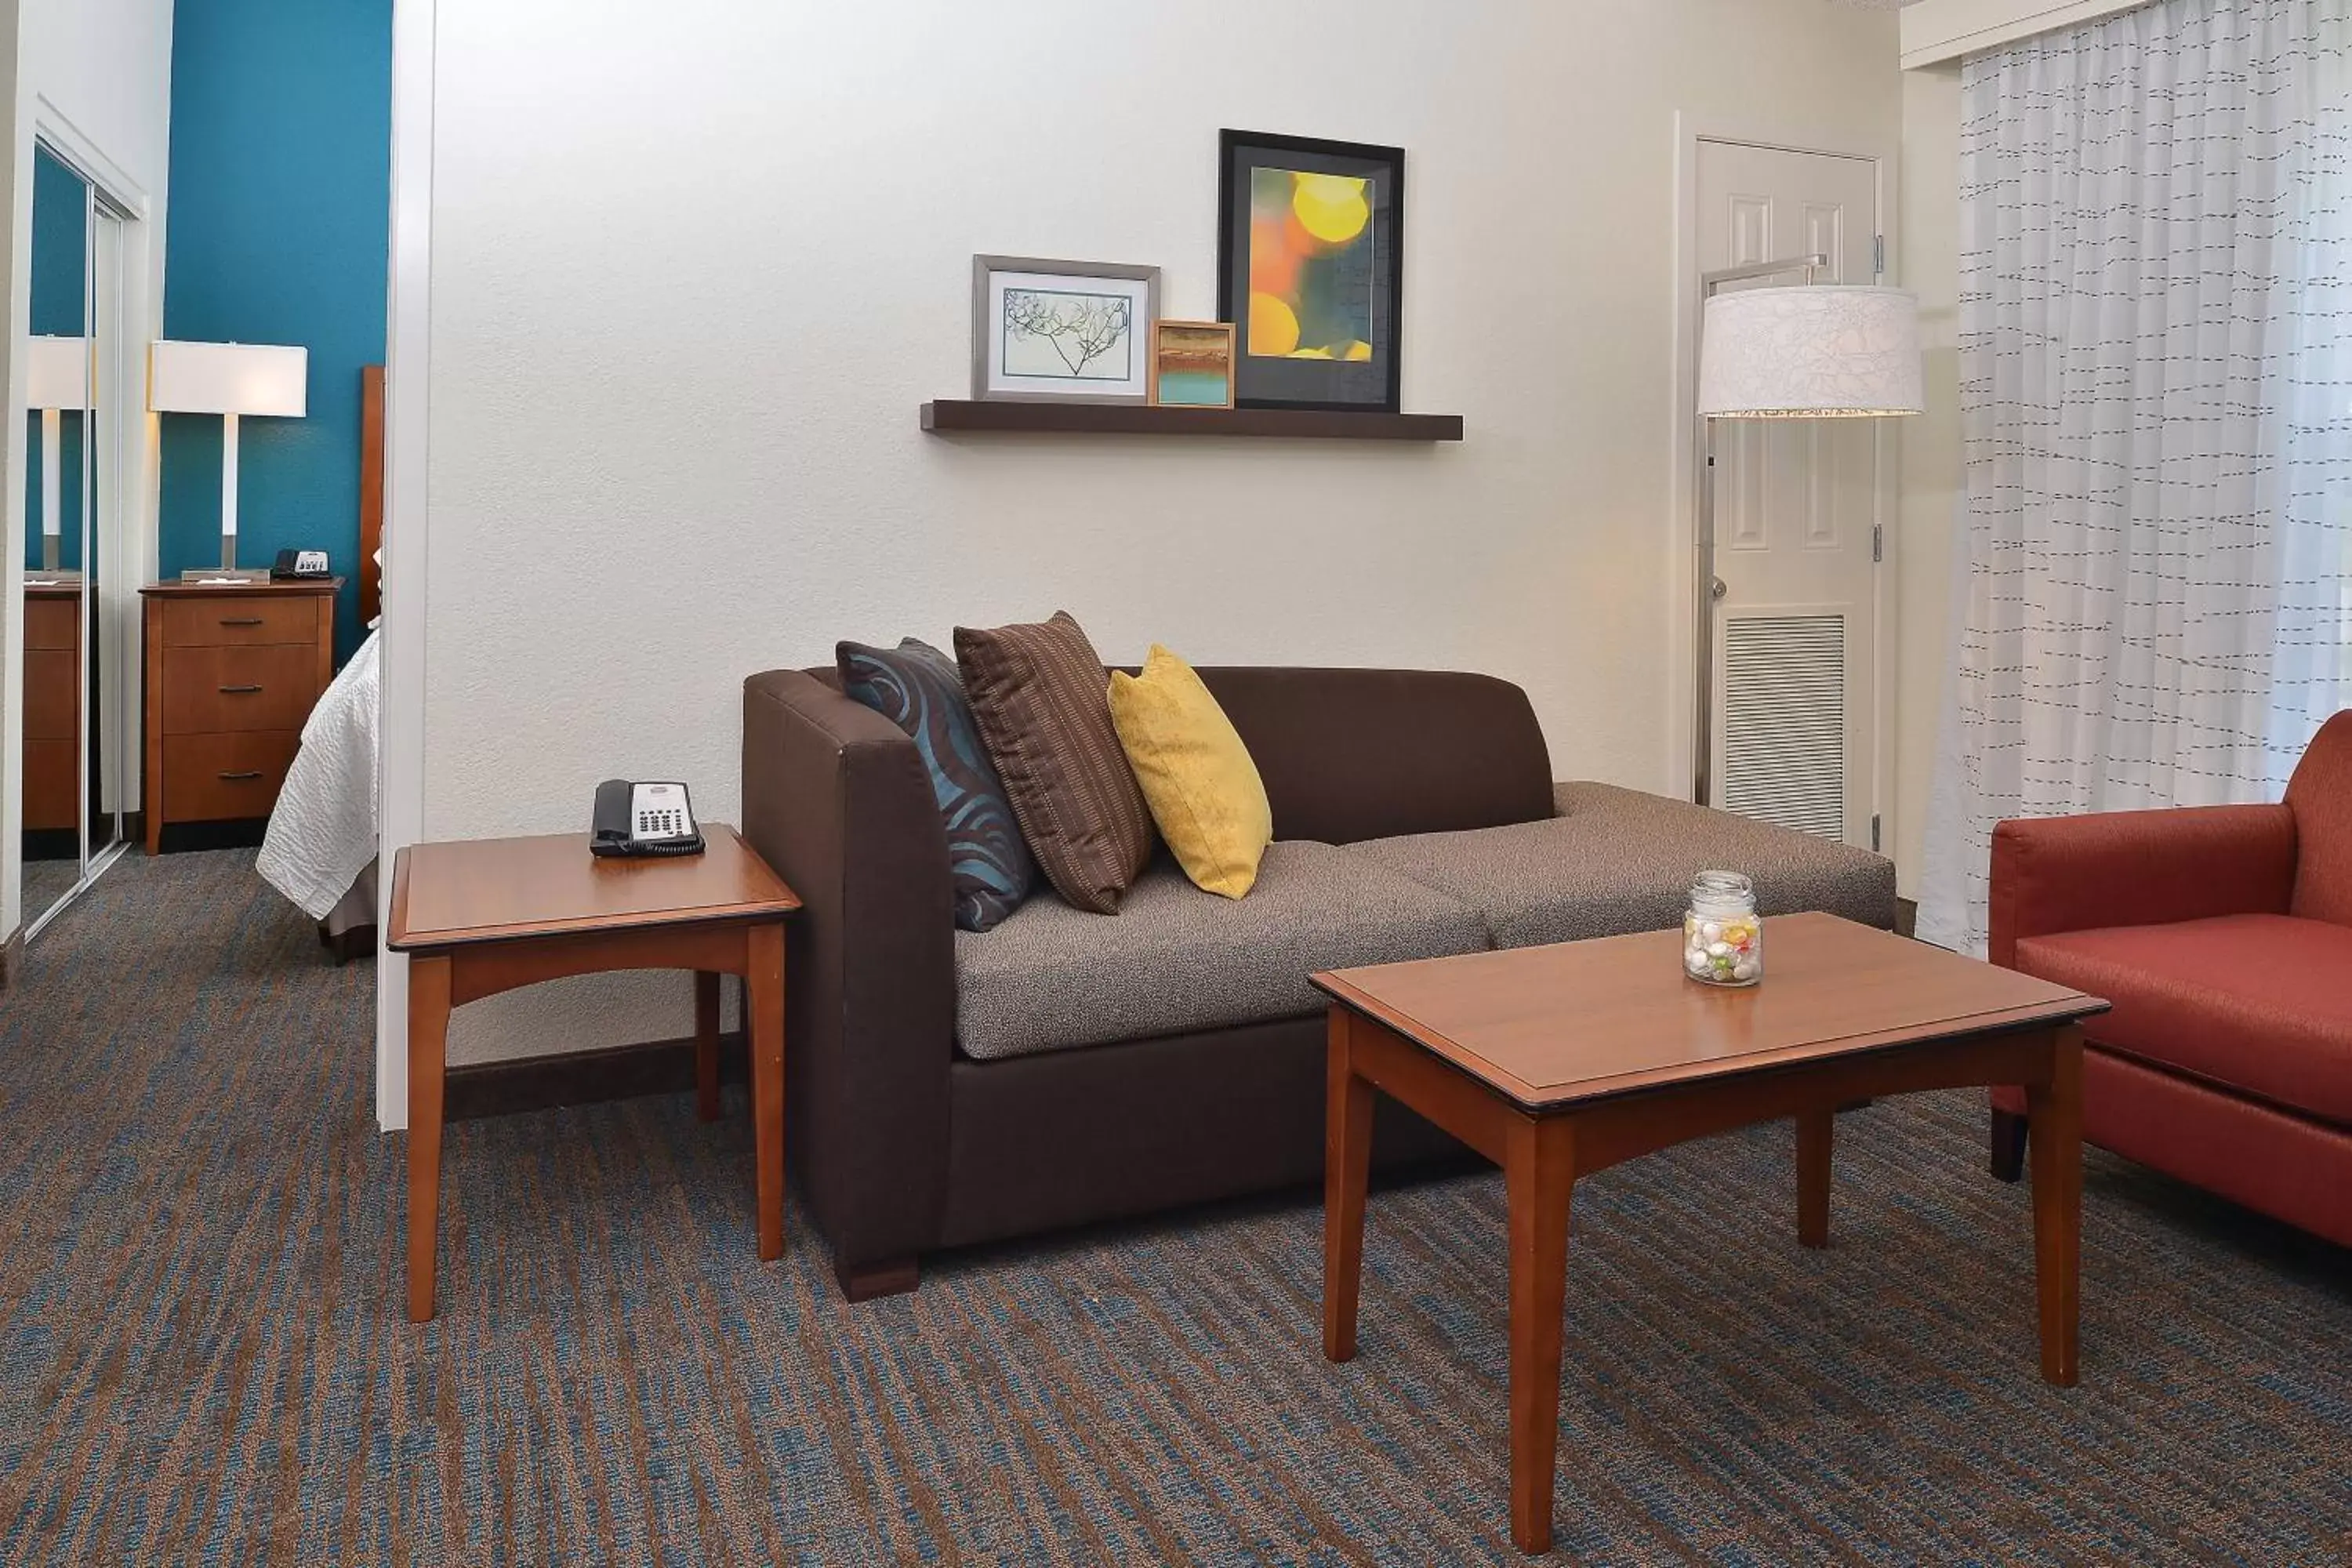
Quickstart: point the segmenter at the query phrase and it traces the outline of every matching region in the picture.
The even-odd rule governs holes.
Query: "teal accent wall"
[[[337,657],[348,657],[363,636],[357,616],[362,367],[383,361],[385,344],[391,102],[392,0],[209,0],[174,9],[164,333],[173,339],[301,345],[310,351],[307,418],[241,421],[238,562],[264,567],[281,548],[324,548],[347,583],[338,609]],[[163,416],[159,569],[167,579],[187,567],[217,564],[222,423],[217,417]]]
[[[35,335],[81,336],[86,328],[84,297],[88,269],[88,186],[45,148],[36,149],[31,264],[31,331]],[[61,566],[71,570],[80,567],[81,444],[82,415],[68,412],[61,417]],[[35,570],[42,564],[42,515],[43,453],[40,413],[28,410],[25,566]]]

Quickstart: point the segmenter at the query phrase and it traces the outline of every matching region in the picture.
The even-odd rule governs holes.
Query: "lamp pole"
[[[1699,805],[1710,805],[1713,700],[1713,669],[1715,606],[1726,594],[1727,586],[1716,574],[1717,460],[1713,417],[1700,415],[1703,430],[1704,473],[1696,542],[1696,668],[1693,768],[1693,800]],[[1803,270],[1808,287],[1816,281],[1816,274],[1829,266],[1831,258],[1824,252],[1741,265],[1701,274],[1702,332],[1706,302],[1726,285]]]

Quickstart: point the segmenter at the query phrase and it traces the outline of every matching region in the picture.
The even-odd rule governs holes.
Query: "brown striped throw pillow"
[[[1063,898],[1080,909],[1111,915],[1150,858],[1155,840],[1149,808],[1127,761],[1108,706],[1108,671],[1076,620],[1064,611],[1045,623],[953,632],[957,659],[975,722],[1035,861]]]

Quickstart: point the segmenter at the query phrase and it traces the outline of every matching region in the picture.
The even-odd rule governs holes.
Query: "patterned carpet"
[[[1271,1202],[968,1257],[933,1269],[916,1296],[845,1308],[803,1227],[778,1266],[751,1258],[747,1125],[698,1126],[686,1095],[452,1127],[442,1320],[419,1330],[400,1315],[398,1142],[372,1126],[369,969],[327,967],[308,924],[250,876],[248,851],[127,860],[32,949],[23,989],[0,1005],[0,1563],[1506,1563],[1504,1256],[1500,1182],[1468,1176],[1374,1197],[1360,1358],[1334,1369],[1318,1354],[1319,1208]],[[1595,1564],[2338,1563],[2352,1511],[2352,1259],[2095,1153],[2087,1175],[2083,1386],[2062,1393],[2037,1378],[2025,1193],[1984,1177],[1972,1096],[1883,1103],[1842,1119],[1833,1248],[1811,1255],[1793,1243],[1788,1129],[1774,1126],[1634,1162],[1579,1188],[1558,1512],[1560,1556]]]

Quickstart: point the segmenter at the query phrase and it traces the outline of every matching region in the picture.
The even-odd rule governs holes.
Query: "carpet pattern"
[[[748,1123],[697,1124],[688,1095],[453,1125],[447,1134],[441,1320],[413,1328],[400,1312],[401,1146],[372,1123],[371,970],[328,966],[309,924],[251,876],[249,851],[128,859],[31,948],[23,984],[0,1007],[0,1563],[1507,1563],[1505,1261],[1500,1181],[1472,1175],[1374,1195],[1359,1360],[1332,1368],[1318,1355],[1319,1206],[1268,1201],[964,1257],[931,1268],[918,1295],[847,1308],[798,1215],[781,1264],[752,1258]],[[1773,1125],[1630,1163],[1578,1188],[1557,1516],[1559,1558],[1599,1564],[2339,1563],[2352,1511],[2352,1258],[2095,1152],[2086,1177],[2082,1386],[2054,1391],[2037,1377],[2026,1193],[1982,1175],[1979,1100],[1955,1094],[1883,1103],[1841,1118],[1832,1249],[1795,1246],[1789,1129]]]

